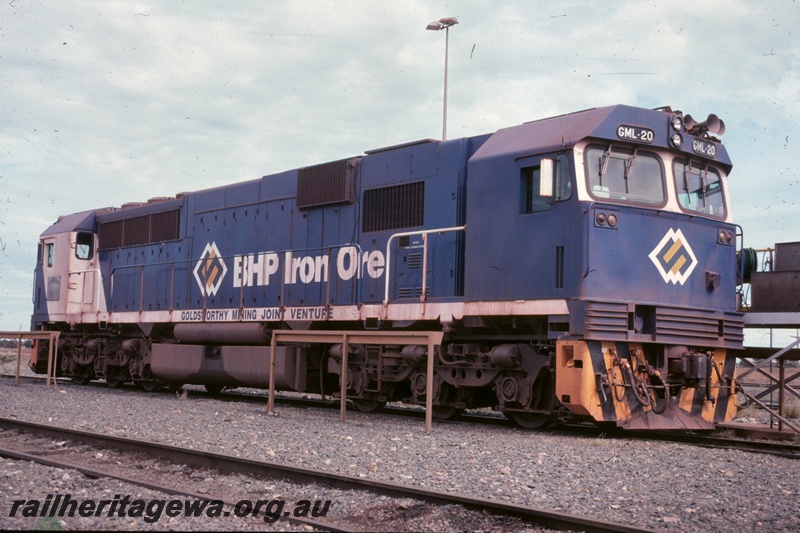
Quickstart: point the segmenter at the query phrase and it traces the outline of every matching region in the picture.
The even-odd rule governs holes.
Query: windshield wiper
[[[707,203],[707,175],[708,173],[707,168],[703,168],[699,173],[700,182],[700,189],[698,189],[702,192],[698,195],[701,200],[702,198],[702,207],[706,207]]]
[[[628,182],[630,174],[634,166],[638,150],[638,146],[634,151],[632,155],[628,160],[625,165],[624,177],[625,183],[625,189],[626,194],[630,194],[629,186]]]
[[[611,143],[608,148],[600,158],[599,171],[599,184],[602,188],[602,179],[607,170],[608,163],[610,159],[611,150],[613,149]]]

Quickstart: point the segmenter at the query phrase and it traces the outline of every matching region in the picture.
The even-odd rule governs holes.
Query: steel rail
[[[539,430],[534,433],[549,433],[561,431],[576,434],[614,439],[633,439],[680,443],[713,448],[724,448],[796,459],[800,459],[800,445],[786,443],[775,440],[765,441],[726,438],[710,435],[704,435],[687,432],[666,432],[653,430],[647,431],[618,429],[613,431],[586,424],[563,423],[544,430]],[[485,415],[478,413],[466,413],[454,420],[437,420],[436,424],[455,424],[474,423],[510,427],[515,427],[513,422],[504,417]],[[193,389],[189,394],[211,398],[226,402],[237,402],[260,403],[264,401],[262,396],[231,391],[221,394],[215,394]],[[328,400],[283,396],[276,399],[285,404],[304,407],[330,408],[338,407],[338,401],[334,402]],[[421,418],[425,416],[425,411],[392,406],[387,406],[379,413],[371,413],[374,417],[381,414]],[[757,427],[750,429],[737,427],[736,432],[759,434],[762,430]],[[796,434],[786,432],[774,436],[787,440],[794,439]]]
[[[544,510],[531,507],[414,487],[323,471],[229,456],[211,452],[186,449],[164,444],[39,424],[5,418],[0,418],[0,427],[62,439],[64,438],[86,444],[145,454],[164,460],[197,468],[205,468],[230,473],[240,473],[271,478],[280,478],[300,484],[319,484],[343,490],[360,490],[396,498],[409,498],[437,505],[457,505],[488,512],[501,516],[511,516],[549,528],[597,533],[604,532],[638,532],[653,531],[644,528]]]
[[[203,494],[172,486],[165,485],[128,476],[121,475],[111,472],[92,468],[62,460],[57,460],[41,456],[0,447],[0,456],[21,461],[29,461],[60,469],[72,469],[78,471],[87,477],[95,479],[104,478],[115,479],[123,482],[168,494],[184,496],[203,501],[222,501],[225,506],[235,509],[238,502],[233,502],[222,497]],[[295,525],[303,525],[312,527],[318,530],[341,532],[347,531],[327,522],[301,518],[292,516],[280,515],[277,520],[288,522]],[[230,511],[226,511],[225,517],[230,516]]]
[[[776,441],[760,441],[724,438],[711,435],[704,435],[693,433],[629,430],[619,430],[610,433],[590,426],[568,425],[563,425],[552,428],[552,432],[560,432],[621,440],[647,440],[655,442],[667,442],[716,449],[724,449],[769,455],[793,459],[800,459],[800,446]]]
[[[655,433],[650,435],[642,433],[633,433],[629,438],[646,439],[685,444],[700,447],[719,449],[737,450],[746,452],[763,454],[793,459],[800,459],[800,446],[772,441],[766,442],[724,438],[711,435],[685,434]]]
[[[767,441],[723,438],[710,435],[701,435],[693,433],[623,430],[611,431],[590,425],[568,424],[560,424],[546,430],[538,430],[537,433],[556,433],[560,432],[612,439],[635,439],[679,443],[712,448],[724,448],[796,459],[800,459],[800,445],[785,443],[795,438],[795,434],[786,432],[774,434],[774,439]],[[188,390],[190,396],[209,398],[225,402],[242,402],[263,404],[265,397],[261,395],[229,391],[222,393],[212,393],[202,390]],[[463,424],[476,423],[509,427],[513,427],[513,422],[505,418],[466,413],[456,420],[436,420],[437,424]],[[278,396],[275,401],[288,405],[324,409],[339,408],[339,401],[308,398],[296,398],[288,396]],[[390,415],[420,418],[425,418],[425,411],[399,407],[387,406],[380,413],[372,413],[371,416]],[[760,427],[737,427],[735,431],[746,436],[760,434],[764,429]],[[93,382],[80,387],[95,387],[103,389],[109,388],[103,382]],[[34,376],[19,376],[24,380],[36,380],[43,381],[44,377]],[[138,392],[151,395],[154,393],[135,390],[131,387],[130,393]],[[11,379],[14,375],[0,375],[0,379],[5,377]],[[67,380],[70,378],[57,378]]]

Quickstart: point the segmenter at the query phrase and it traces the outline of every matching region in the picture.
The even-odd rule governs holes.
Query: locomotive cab
[[[37,265],[37,275],[41,275],[41,282],[38,277],[35,286],[34,303],[35,314],[42,322],[55,321],[73,323],[85,315],[98,315],[100,301],[98,294],[101,288],[99,281],[99,266],[96,255],[97,241],[95,233],[76,231],[45,236],[40,240]]]
[[[41,235],[37,255],[37,262],[34,276],[32,328],[36,330],[71,327],[84,322],[97,322],[99,313],[104,309],[97,248],[97,235],[93,232],[94,212],[63,216],[50,228]],[[47,352],[46,341],[38,341],[31,353],[31,367],[37,372],[45,370]]]
[[[621,426],[669,429],[712,429],[713,423],[731,418],[734,408],[735,349],[742,347],[743,321],[736,309],[736,241],[741,232],[732,222],[726,179],[732,165],[721,142],[709,134],[725,131],[714,114],[702,125],[672,109],[646,110],[617,105],[541,120],[498,131],[470,158],[467,209],[466,299],[477,302],[515,302],[515,313],[526,314],[543,345],[553,344],[556,400],[576,415]],[[469,317],[469,323],[488,323],[489,316]]]

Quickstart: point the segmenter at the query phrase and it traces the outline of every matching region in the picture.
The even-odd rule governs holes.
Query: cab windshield
[[[674,164],[674,173],[679,202],[682,209],[686,211],[705,214],[718,217],[725,217],[726,213],[722,187],[722,181],[718,172],[714,169],[694,161],[690,162],[680,160],[676,160]]]
[[[664,171],[661,161],[655,154],[636,148],[621,147],[610,145],[606,147],[594,146],[586,150],[586,163],[590,194],[597,199],[610,199],[627,203],[654,205],[661,205],[665,204]]]

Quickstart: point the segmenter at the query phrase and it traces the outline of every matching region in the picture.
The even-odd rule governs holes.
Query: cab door
[[[50,314],[58,311],[52,307],[57,304],[61,299],[61,277],[56,268],[56,247],[55,238],[51,237],[42,240],[40,243],[38,267],[42,270],[36,272],[41,274],[41,282],[37,284],[35,299],[35,307],[38,312],[43,312]]]
[[[67,287],[67,263],[65,251],[69,246],[68,236],[61,234],[56,234],[41,238],[35,275],[34,310],[34,320],[38,323],[42,322],[63,320],[63,316],[66,311]]]
[[[97,312],[97,300],[96,296],[97,290],[98,274],[96,257],[95,234],[88,232],[78,232],[70,234],[70,248],[67,293],[67,315],[80,315]]]

